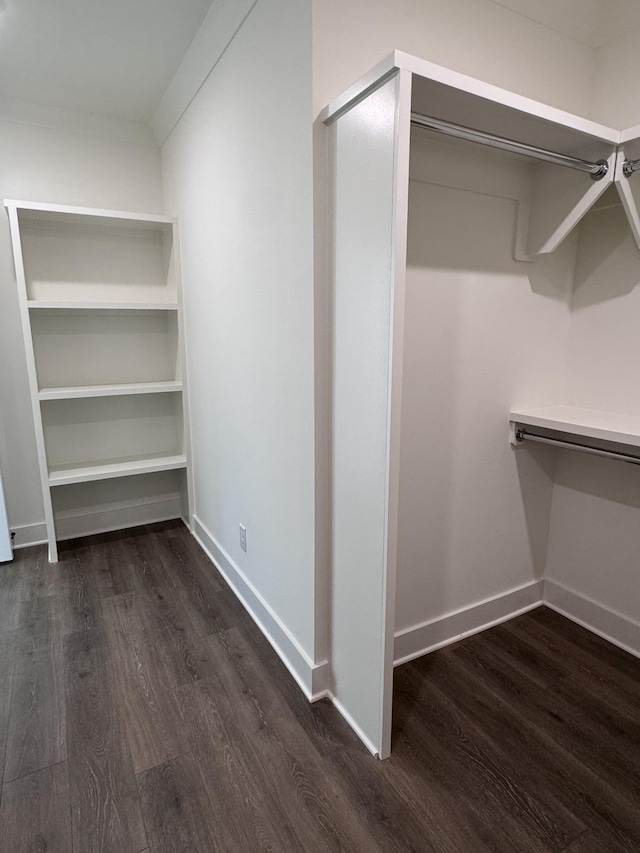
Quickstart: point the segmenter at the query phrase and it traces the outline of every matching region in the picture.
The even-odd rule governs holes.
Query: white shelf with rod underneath
[[[511,441],[516,446],[526,441],[531,441],[633,463],[640,464],[640,417],[630,415],[564,406],[554,406],[529,409],[515,409],[510,412]]]

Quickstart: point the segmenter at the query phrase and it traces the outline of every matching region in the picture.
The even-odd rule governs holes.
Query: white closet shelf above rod
[[[609,163],[603,159],[594,162],[555,152],[460,125],[412,112],[411,117],[412,125],[483,145],[510,152],[588,173],[594,181],[600,180],[608,174],[609,168]],[[626,162],[634,164],[634,169],[640,169],[640,160]]]

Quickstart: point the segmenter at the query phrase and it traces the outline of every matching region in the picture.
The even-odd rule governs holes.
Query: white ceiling
[[[491,0],[496,4],[512,10],[532,20],[536,21],[581,43],[593,48],[597,48],[640,28],[640,0]]]
[[[211,5],[211,0],[0,0],[0,94],[25,101],[137,120],[149,120]]]
[[[34,103],[145,121],[150,119],[210,7],[212,0],[0,0],[0,95]],[[596,48],[640,28],[640,0],[491,0],[497,4],[564,34],[592,48]]]

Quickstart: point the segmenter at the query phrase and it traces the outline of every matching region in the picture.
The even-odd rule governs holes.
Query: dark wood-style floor
[[[455,853],[554,851],[605,853],[640,851],[640,662],[544,607],[396,670],[393,756],[383,763],[371,758],[329,703],[308,704],[278,658],[181,524],[168,524],[78,541],[62,548],[60,564],[49,566],[43,547],[18,552],[14,563],[0,566],[0,757],[4,756],[0,830],[2,852],[45,851],[49,853],[163,853],[223,851],[349,851],[449,851]]]

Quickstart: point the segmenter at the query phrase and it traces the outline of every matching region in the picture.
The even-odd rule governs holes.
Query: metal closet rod
[[[609,170],[609,163],[605,160],[593,162],[567,155],[558,153],[484,132],[416,113],[411,113],[411,123],[416,126],[426,128],[441,133],[488,146],[552,163],[556,165],[567,167],[590,174],[593,180],[599,180],[606,176]],[[634,161],[638,163],[636,168],[640,169],[640,161]]]
[[[553,439],[529,433],[522,429],[517,429],[515,433],[516,441],[521,442],[526,440],[563,448],[587,453],[591,455],[614,459],[634,464],[640,464],[640,458],[614,451],[610,451],[566,441],[558,439]]]

